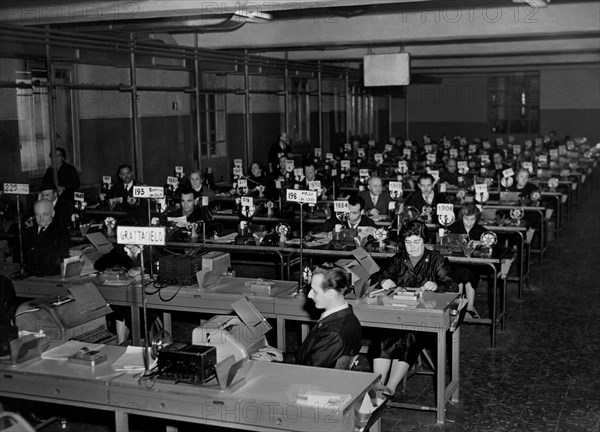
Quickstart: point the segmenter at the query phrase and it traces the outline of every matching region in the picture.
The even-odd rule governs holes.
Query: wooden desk
[[[436,334],[437,340],[436,379],[436,407],[403,406],[409,408],[418,408],[435,411],[438,423],[443,423],[445,418],[445,405],[449,399],[457,403],[459,396],[459,363],[460,341],[460,327],[452,333],[448,332],[451,323],[450,318],[450,305],[458,297],[457,293],[438,294],[434,293],[424,293],[424,301],[416,307],[406,307],[384,306],[373,304],[368,304],[361,300],[351,301],[355,313],[362,325],[367,327],[386,328],[427,332]],[[277,327],[280,334],[284,332],[286,321],[300,321],[305,323],[314,321],[307,312],[304,306],[306,300],[305,296],[280,296],[275,301],[275,309],[278,323]],[[450,381],[446,386],[446,351],[448,342],[451,344],[451,370]]]
[[[1,381],[0,394],[4,397],[39,401],[85,408],[111,411],[115,413],[114,427],[117,432],[129,432],[128,416],[132,414],[215,426],[257,431],[354,431],[357,424],[355,412],[359,408],[365,394],[379,382],[379,375],[375,374],[283,364],[256,362],[250,361],[250,369],[245,381],[241,381],[224,391],[215,386],[193,386],[152,381],[138,382],[138,377],[114,372],[111,365],[126,349],[122,347],[108,346],[101,349],[109,356],[107,361],[93,368],[81,365],[69,364],[64,361],[34,359],[16,366],[0,364]],[[345,403],[307,406],[296,403],[297,396],[308,391],[318,391],[350,395]]]

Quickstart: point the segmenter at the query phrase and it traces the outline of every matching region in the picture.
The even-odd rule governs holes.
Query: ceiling
[[[60,0],[45,3],[38,0],[0,2],[0,22],[32,26],[46,26],[61,30],[126,37],[133,33],[138,37],[158,37],[180,45],[194,46],[196,34],[201,47],[222,50],[246,50],[256,54],[293,60],[319,60],[323,62],[360,64],[364,54],[406,52],[411,53],[411,67],[415,72],[435,74],[486,73],[502,70],[521,70],[588,65],[596,68],[600,63],[600,2],[555,0],[543,7],[531,7],[526,3],[534,0],[437,1],[372,1],[350,0],[335,2],[319,2],[304,0],[270,2],[173,0],[102,1],[88,2]],[[543,4],[550,0],[535,0]]]

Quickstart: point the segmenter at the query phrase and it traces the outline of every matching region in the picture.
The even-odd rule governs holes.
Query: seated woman
[[[449,228],[449,232],[457,234],[467,234],[467,241],[478,241],[486,230],[484,227],[478,224],[481,217],[481,212],[474,203],[467,203],[460,209],[460,218],[453,224]],[[475,267],[471,266],[469,267],[457,265],[452,267],[452,272],[455,280],[458,284],[460,293],[467,296],[467,312],[471,314],[475,319],[480,317],[474,307],[475,290],[479,282],[480,276]]]
[[[428,238],[427,226],[421,221],[413,220],[405,224],[400,231],[400,239],[404,244],[404,249],[391,258],[389,265],[383,266],[383,270],[373,276],[373,281],[380,283],[381,288],[408,287],[420,288],[425,291],[440,292],[458,292],[458,286],[451,276],[448,260],[438,253],[424,248]],[[425,334],[406,331],[382,330],[379,335],[382,341],[380,358],[375,358],[373,366],[374,372],[381,374],[384,387],[381,392],[388,397],[394,395],[397,387],[410,367],[415,363],[421,350],[429,345]]]
[[[528,170],[523,168],[517,171],[516,180],[511,187],[507,189],[512,192],[519,192],[521,197],[527,202],[531,202],[531,193],[539,189],[535,184],[529,183],[529,178],[530,174]]]
[[[283,353],[277,349],[269,346],[262,348],[252,356],[252,360],[269,361],[274,361],[329,368],[334,368],[338,359],[344,355],[355,355],[360,351],[362,335],[360,323],[354,314],[352,308],[346,301],[344,295],[351,287],[351,277],[344,269],[338,267],[328,268],[321,267],[314,270],[311,281],[311,289],[307,297],[313,300],[317,308],[325,310],[316,324],[296,351],[289,353]]]
[[[248,181],[248,186],[249,194],[254,196],[258,196],[262,197],[266,194],[272,197],[275,187],[270,177],[266,175],[264,169],[260,163],[255,161],[251,164],[250,169],[251,174],[247,177]]]

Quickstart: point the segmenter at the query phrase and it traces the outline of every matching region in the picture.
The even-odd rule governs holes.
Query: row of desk
[[[365,394],[379,382],[378,374],[308,367],[304,366],[249,361],[247,374],[244,380],[235,379],[231,386],[223,391],[215,382],[202,387],[154,380],[140,381],[136,374],[116,373],[111,366],[124,352],[126,348],[115,346],[104,346],[101,351],[109,356],[106,362],[93,367],[68,363],[64,360],[34,359],[16,365],[0,364],[1,383],[0,394],[5,397],[45,402],[114,413],[114,431],[129,432],[129,415],[255,431],[335,431],[356,431],[361,424],[357,414]],[[323,392],[348,396],[340,403],[317,403],[309,405],[298,403],[298,395],[310,392]]]
[[[207,288],[170,286],[161,289],[159,294],[149,284],[146,288],[146,308],[163,312],[165,329],[171,329],[170,313],[176,311],[209,314],[233,314],[231,304],[242,296],[248,297],[264,317],[277,320],[277,343],[279,348],[285,350],[285,329],[288,322],[295,321],[307,324],[318,318],[311,313],[311,303],[305,296],[295,294],[296,283],[287,281],[277,281],[277,288],[271,291],[274,295],[254,291],[245,284],[250,279],[223,277],[215,285]],[[430,408],[436,411],[437,421],[444,422],[445,403],[450,399],[457,401],[459,393],[459,364],[460,328],[450,334],[449,330],[453,319],[452,310],[457,294],[453,293],[444,294],[426,293],[424,301],[415,307],[404,307],[385,305],[359,300],[349,300],[363,326],[368,327],[400,329],[435,333],[437,340],[437,353],[436,406]],[[99,290],[110,304],[130,308],[134,343],[139,344],[140,314],[142,306],[142,289],[140,285],[99,285]],[[76,284],[89,281],[91,277],[64,279],[56,277],[45,277],[15,281],[15,288],[19,297],[37,297],[55,295]],[[451,345],[451,380],[446,384],[447,346]]]

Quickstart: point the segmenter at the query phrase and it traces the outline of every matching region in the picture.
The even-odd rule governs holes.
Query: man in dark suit
[[[376,227],[375,221],[364,215],[364,200],[358,196],[353,196],[348,199],[349,212],[347,220],[345,222],[341,222],[334,214],[321,225],[316,231],[325,232],[330,232],[334,230],[335,226],[339,224],[345,229],[358,229],[358,227]]]
[[[363,191],[358,194],[364,201],[364,210],[367,215],[372,216],[387,215],[390,201],[391,203],[391,198],[388,192],[383,190],[382,182],[381,178],[375,176],[371,176],[368,181],[367,190]]]
[[[129,224],[133,223],[134,220],[136,224],[145,225],[147,224],[146,204],[147,200],[133,197],[133,187],[140,184],[135,179],[131,166],[127,164],[123,164],[118,167],[117,172],[119,179],[115,185],[111,189],[108,194],[109,201],[111,210],[121,210],[127,212],[127,216],[133,220]]]
[[[56,153],[55,151],[57,174],[58,184],[56,188],[59,195],[64,199],[68,201],[74,201],[74,192],[78,190],[80,186],[80,180],[76,168],[72,165],[66,162],[66,152],[64,148],[60,147],[56,147]],[[54,168],[52,165],[47,168],[41,184],[54,184]]]
[[[25,268],[27,272],[37,276],[60,274],[60,264],[64,258],[69,257],[70,238],[67,230],[55,222],[53,220],[55,213],[52,202],[45,200],[39,200],[34,205],[34,211],[37,224],[26,229],[23,233],[23,241]]]
[[[55,188],[53,184],[42,184],[40,192],[41,199],[50,201],[53,205],[54,215],[53,220],[56,224],[65,229],[68,229],[71,224],[71,217],[75,210],[73,201],[64,199],[62,195],[59,196],[57,189]]]
[[[269,149],[268,154],[268,165],[269,173],[272,174],[277,175],[277,168],[280,161],[281,157],[291,158],[293,157],[292,153],[292,149],[289,143],[289,138],[287,132],[282,132],[279,137],[278,142],[273,144]]]

